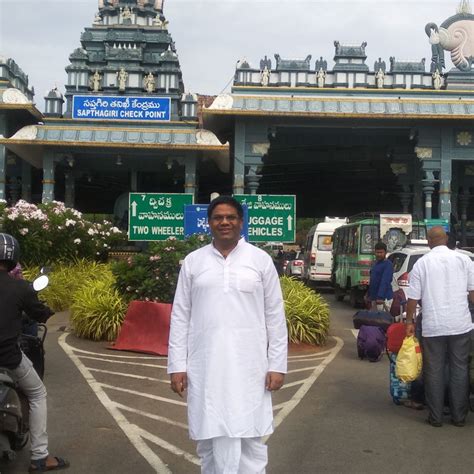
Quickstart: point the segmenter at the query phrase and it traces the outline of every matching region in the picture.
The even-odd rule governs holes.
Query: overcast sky
[[[398,59],[421,59],[425,56],[429,70],[431,50],[424,28],[427,22],[441,23],[456,12],[459,0],[369,0],[363,1],[271,0],[166,0],[164,13],[169,22],[169,30],[176,44],[181,64],[186,90],[204,94],[218,94],[224,90],[233,76],[237,60],[245,58],[253,65],[258,65],[265,54],[272,58],[276,52],[283,58],[302,58],[312,54],[312,68],[316,59],[323,55],[332,68],[334,52],[334,39],[342,43],[357,44],[367,41],[368,64],[371,70],[375,61],[380,55],[389,65],[389,57],[394,56]],[[30,84],[35,87],[37,104],[42,111],[44,93],[56,85],[63,91],[69,54],[80,45],[80,34],[86,26],[91,26],[98,7],[98,0],[0,0],[0,54],[14,59],[30,78]],[[453,67],[448,60],[448,68]]]

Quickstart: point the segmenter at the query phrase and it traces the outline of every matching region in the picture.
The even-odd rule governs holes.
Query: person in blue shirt
[[[370,274],[370,283],[368,293],[368,298],[370,301],[372,310],[373,309],[389,311],[393,298],[392,284],[393,274],[393,266],[391,261],[386,259],[387,249],[386,243],[378,242],[375,246],[375,254],[376,260],[371,269]]]

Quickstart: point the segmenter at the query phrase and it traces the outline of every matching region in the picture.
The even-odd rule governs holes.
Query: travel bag
[[[371,362],[376,362],[380,360],[385,350],[385,346],[386,338],[384,330],[375,326],[361,326],[357,338],[357,348],[358,356],[361,360],[366,358]]]
[[[399,322],[401,323],[394,323],[389,326],[386,333],[387,337],[387,350],[392,353],[397,354],[401,347],[404,339],[406,335],[406,324]]]
[[[394,322],[393,318],[389,312],[383,311],[378,311],[360,310],[355,313],[353,317],[353,324],[355,329],[359,329],[363,326],[373,326],[381,328],[386,331],[390,325]]]
[[[400,380],[396,375],[396,362],[397,354],[389,352],[387,354],[389,359],[390,371],[389,370],[390,378],[390,394],[394,403],[399,406],[403,402],[411,399],[411,383],[405,383]]]

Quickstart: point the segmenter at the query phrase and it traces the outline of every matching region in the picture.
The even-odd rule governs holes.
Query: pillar
[[[435,185],[436,179],[435,181],[434,175],[432,171],[425,171],[425,179],[423,179],[423,190],[425,197],[425,219],[432,219],[432,196],[435,189]]]
[[[0,145],[0,200],[6,200],[6,149],[4,145]],[[4,113],[0,111],[0,136],[5,137],[7,136],[6,117]]]
[[[67,170],[65,173],[65,206],[69,208],[74,208],[75,202],[75,179],[74,174],[72,170]]]
[[[245,165],[245,134],[246,130],[245,123],[241,120],[237,118],[235,125],[234,155],[234,175],[233,194],[244,194],[244,187]]]
[[[11,203],[14,204],[20,199],[21,191],[21,183],[17,177],[16,176],[12,176],[9,183],[10,197]]]
[[[54,154],[51,152],[45,152],[43,159],[43,179],[42,183],[43,185],[42,202],[46,203],[50,202],[54,200],[55,172]]]
[[[22,199],[28,202],[31,202],[32,196],[32,173],[31,166],[27,161],[22,161],[22,186],[21,193]]]
[[[184,161],[185,167],[185,184],[184,188],[185,193],[193,194],[196,199],[197,193],[197,180],[196,176],[197,168],[197,155],[193,154],[186,156]]]
[[[131,172],[130,181],[130,188],[131,192],[137,192],[138,190],[138,171],[133,169]]]
[[[453,131],[449,128],[444,128],[442,131],[442,136],[440,177],[439,198],[439,218],[446,219],[450,219],[451,211],[451,199],[452,201],[451,193],[452,171],[452,162],[450,154],[450,137]]]
[[[6,149],[4,145],[0,145],[0,200],[6,200]]]

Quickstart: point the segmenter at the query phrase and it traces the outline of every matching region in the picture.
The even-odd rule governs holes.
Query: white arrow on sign
[[[288,221],[288,231],[292,231],[292,227],[293,219],[291,215],[287,217]]]
[[[132,215],[132,217],[136,217],[137,211],[136,213],[137,209],[137,204],[135,201],[131,203]]]

